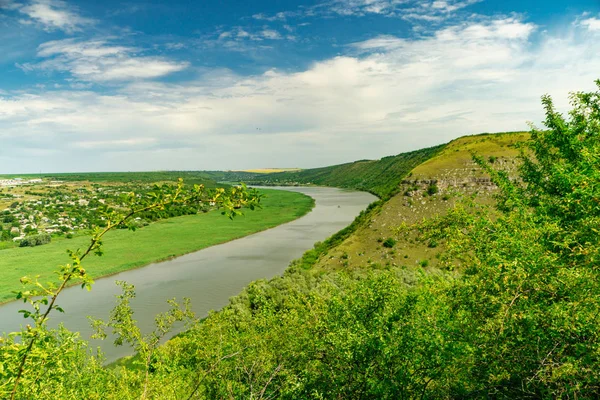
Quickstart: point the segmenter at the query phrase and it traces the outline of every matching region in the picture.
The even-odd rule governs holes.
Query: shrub
[[[50,243],[51,241],[51,235],[47,234],[40,234],[38,235],[34,235],[26,237],[22,239],[19,246],[22,247],[33,247]]]
[[[393,248],[397,242],[396,240],[392,238],[388,238],[383,242],[383,246],[387,248]]]
[[[432,184],[428,186],[427,190],[427,194],[429,195],[433,195],[437,193],[438,193],[439,189],[436,184]]]

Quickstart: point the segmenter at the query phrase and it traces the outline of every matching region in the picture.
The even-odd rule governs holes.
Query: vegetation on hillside
[[[386,199],[398,191],[400,182],[411,170],[443,149],[444,145],[438,146],[400,154],[395,156],[385,157],[379,160],[364,160],[338,165],[291,172],[274,173],[266,175],[257,175],[254,179],[250,178],[246,182],[253,184],[282,185],[311,184],[325,186],[330,186],[360,190],[371,192],[381,198]]]
[[[520,149],[524,143],[530,139],[530,132],[505,132],[490,134],[486,133],[461,137],[450,142],[439,152],[412,170],[411,180],[425,180],[434,178],[440,180],[446,180],[476,178],[484,173],[472,159],[472,154],[486,154],[487,160],[496,167],[511,170],[516,170],[516,159],[520,154]]]
[[[414,267],[419,266],[428,272],[434,272],[440,263],[439,254],[444,248],[444,243],[433,240],[426,243],[419,243],[412,234],[398,234],[396,227],[403,224],[412,224],[444,214],[465,196],[476,196],[475,201],[479,204],[493,204],[493,195],[497,188],[493,183],[489,174],[473,160],[473,153],[483,157],[496,168],[500,168],[508,172],[512,178],[516,178],[520,151],[530,137],[530,132],[509,132],[505,133],[472,135],[453,140],[435,155],[411,171],[402,181],[399,193],[378,205],[373,210],[355,230],[334,247],[322,254],[314,265],[318,269],[330,270],[334,269],[391,267],[406,268],[406,281],[414,281]],[[393,240],[397,241],[397,245],[390,247],[385,244]]]
[[[129,304],[134,289],[123,283],[124,291],[109,321],[96,323],[101,335],[104,329],[116,334],[116,344],[130,342],[141,354],[129,364],[105,369],[74,333],[35,327],[36,346],[29,353],[28,363],[21,363],[25,345],[8,336],[1,345],[0,394],[10,395],[17,371],[24,371],[14,398],[158,398],[162,399],[227,398],[331,398],[366,399],[439,398],[597,398],[600,394],[600,234],[600,92],[573,94],[573,109],[568,120],[556,112],[549,97],[543,97],[546,130],[533,129],[516,180],[483,158],[475,159],[499,187],[494,211],[482,204],[460,202],[446,214],[420,223],[398,227],[403,232],[411,232],[422,242],[445,242],[442,258],[447,269],[462,271],[458,274],[423,275],[412,285],[405,285],[402,268],[373,268],[364,272],[342,271],[316,272],[292,267],[283,277],[255,282],[221,311],[212,314],[202,322],[195,321],[185,305],[172,304],[173,310],[157,318],[157,330],[144,336],[136,329]],[[157,345],[165,330],[177,320],[190,321],[191,329],[162,346]],[[31,338],[27,330],[19,335]]]

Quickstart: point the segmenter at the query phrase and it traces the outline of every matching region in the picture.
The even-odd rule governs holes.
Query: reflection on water
[[[317,241],[321,241],[346,226],[376,198],[368,193],[326,188],[287,187],[283,189],[304,193],[315,199],[315,208],[306,216],[286,224],[230,242],[205,249],[171,260],[153,264],[98,280],[89,294],[78,287],[69,288],[62,293],[58,303],[66,310],[65,314],[54,313],[53,323],[63,322],[69,329],[81,332],[83,338],[88,339],[91,332],[86,316],[106,319],[115,302],[115,296],[120,292],[114,281],[123,280],[135,285],[137,297],[131,302],[139,325],[145,332],[152,329],[155,314],[167,310],[166,300],[174,297],[180,299],[187,297],[191,299],[192,308],[198,316],[205,316],[210,310],[219,309],[226,305],[229,298],[237,294],[253,280],[272,277],[282,273],[293,259],[298,258]],[[13,302],[0,307],[0,332],[15,331],[25,321],[17,311],[24,308],[24,304]],[[101,346],[109,361],[131,354],[131,349],[124,347],[115,348],[109,341],[91,341],[93,346]]]

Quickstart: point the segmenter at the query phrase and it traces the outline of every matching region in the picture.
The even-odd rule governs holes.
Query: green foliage
[[[142,197],[132,193],[128,196],[129,206],[126,210],[117,210],[107,207],[102,210],[102,215],[106,222],[105,228],[96,228],[88,246],[82,250],[67,251],[72,263],[60,266],[56,271],[58,282],[43,283],[37,278],[21,277],[23,288],[16,295],[16,299],[31,305],[31,310],[21,310],[24,317],[31,320],[32,325],[27,325],[23,331],[10,334],[1,344],[0,352],[2,356],[0,390],[0,397],[21,398],[41,398],[44,394],[44,382],[39,375],[46,368],[50,359],[50,365],[64,361],[61,357],[65,353],[65,361],[71,361],[68,352],[80,349],[75,343],[74,336],[68,333],[61,336],[59,331],[47,329],[47,321],[52,311],[64,312],[56,302],[59,296],[67,285],[75,283],[90,291],[93,280],[81,263],[90,255],[102,256],[103,252],[103,237],[111,230],[126,224],[134,216],[142,212],[155,211],[160,212],[174,205],[210,202],[221,205],[223,213],[231,218],[240,214],[242,205],[254,209],[258,204],[260,197],[255,191],[250,191],[243,185],[230,190],[218,189],[214,192],[207,192],[203,186],[185,187],[181,178],[176,185],[155,185],[154,190]],[[158,343],[153,335],[149,339],[132,329],[132,320],[125,318],[128,313],[128,302],[131,297],[131,288],[124,286],[125,292],[116,311],[108,325],[125,340],[131,344],[139,344],[138,350],[147,350]],[[157,317],[158,328],[160,333],[170,324],[187,313],[174,311]],[[69,370],[56,367],[53,372],[42,375],[45,379],[55,373],[70,374]],[[67,340],[65,349],[60,348],[65,344],[65,335]]]
[[[286,172],[258,175],[249,182],[273,185],[308,184],[356,189],[370,192],[386,200],[398,192],[400,184],[413,168],[434,156],[443,149],[444,145],[433,147],[383,158],[375,161],[369,160],[363,160],[350,163],[320,168],[309,169],[295,172]]]
[[[388,238],[382,243],[383,247],[390,248],[392,248],[396,245],[397,241],[393,238]]]
[[[435,194],[438,193],[439,189],[437,185],[434,183],[432,184],[431,184],[427,187],[427,191],[426,191],[429,196],[430,194],[430,196]]]
[[[600,257],[598,228],[600,221],[600,158],[600,94],[596,93],[574,93],[571,98],[573,107],[568,121],[556,112],[549,97],[542,98],[546,113],[546,130],[533,129],[528,151],[522,152],[521,183],[511,180],[506,172],[494,170],[480,158],[475,159],[492,177],[501,189],[498,198],[498,214],[485,209],[469,210],[472,205],[454,210],[446,216],[417,227],[424,240],[441,237],[449,241],[445,258],[447,265],[458,265],[464,272],[462,278],[449,282],[446,290],[434,289],[449,307],[445,311],[453,324],[437,332],[458,332],[450,338],[469,350],[464,357],[454,357],[455,377],[447,390],[451,396],[522,398],[597,398],[600,366],[600,319],[600,278],[598,271]]]

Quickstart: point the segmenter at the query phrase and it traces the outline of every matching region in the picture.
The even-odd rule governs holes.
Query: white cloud
[[[433,9],[438,10],[445,13],[451,13],[469,6],[476,3],[483,1],[481,0],[474,0],[456,1],[436,0],[429,4],[428,6]],[[426,8],[428,3],[424,2]]]
[[[18,9],[21,5],[21,4],[12,0],[0,0],[0,9],[14,10]]]
[[[590,31],[595,32],[600,31],[600,19],[592,17],[580,21],[580,24],[585,27]]]
[[[73,7],[69,7],[66,2],[59,0],[34,0],[17,8],[19,12],[29,17],[31,20],[21,20],[22,23],[28,24],[33,22],[38,24],[47,31],[60,30],[70,33],[81,31],[83,27],[93,24],[94,20],[83,17]]]
[[[262,29],[249,29],[237,26],[227,31],[217,32],[218,36],[214,39],[210,39],[202,41],[202,45],[209,47],[218,47],[233,51],[244,52],[270,48],[268,42],[275,40],[279,40],[286,39],[292,41],[296,38],[292,35],[283,35],[278,31],[263,25]]]
[[[358,17],[375,14],[390,17],[397,17],[407,20],[437,22],[447,19],[459,11],[484,0],[327,0],[310,7],[302,7],[295,11],[287,11],[269,15],[263,13],[252,15],[253,19],[274,22],[281,22],[293,17],[338,16],[348,16]]]
[[[407,41],[398,37],[390,35],[382,35],[372,39],[352,44],[351,46],[361,50],[367,51],[372,50],[384,50],[388,51],[396,49],[403,46]]]
[[[38,47],[38,56],[47,59],[39,63],[33,64],[24,64],[20,67],[27,71],[55,71],[68,72],[80,81],[101,82],[156,78],[175,72],[180,71],[188,67],[188,63],[171,61],[159,57],[143,56],[137,55],[138,50],[130,47],[112,45],[104,40],[79,41],[70,39],[44,43]]]
[[[278,21],[284,21],[289,17],[295,16],[298,13],[290,12],[279,12],[271,16],[269,16],[263,13],[260,13],[252,15],[252,18],[258,20],[262,20],[271,22]]]
[[[280,33],[274,30],[270,29],[263,29],[260,33],[261,36],[266,39],[275,40],[279,40],[283,38]]]
[[[553,95],[559,108],[567,107],[567,92],[575,90],[591,90],[600,70],[600,41],[579,32],[535,34],[536,26],[514,18],[478,20],[444,28],[415,40],[385,36],[354,44],[351,49],[360,55],[344,55],[316,63],[304,71],[286,73],[272,70],[258,76],[242,77],[223,70],[210,72],[196,80],[182,84],[136,81],[111,94],[62,90],[0,98],[0,152],[22,154],[32,149],[56,149],[62,156],[48,156],[38,162],[52,162],[55,169],[82,169],[81,165],[69,165],[81,157],[86,169],[106,169],[107,162],[114,169],[233,169],[264,166],[315,166],[393,154],[444,142],[463,134],[524,129],[528,120],[539,121],[544,117],[538,98],[545,93]],[[51,54],[75,53],[112,58],[134,51],[105,44],[85,47],[72,42],[58,51],[49,45],[39,50]],[[575,24],[575,30],[586,28]]]
[[[82,141],[75,142],[72,146],[78,148],[95,150],[102,149],[108,150],[115,149],[121,150],[119,151],[136,149],[141,147],[146,148],[153,145],[158,141],[154,138],[133,138],[129,139],[122,139],[98,141],[94,140]]]
[[[184,43],[178,42],[174,42],[172,43],[168,43],[164,46],[169,50],[180,50],[186,48],[186,46]]]
[[[433,22],[438,22],[448,18],[458,11],[484,0],[329,0],[312,7],[307,10],[307,14],[316,15],[322,15],[335,14],[343,16],[362,16],[375,14],[390,17],[398,17],[407,20],[411,20]]]

